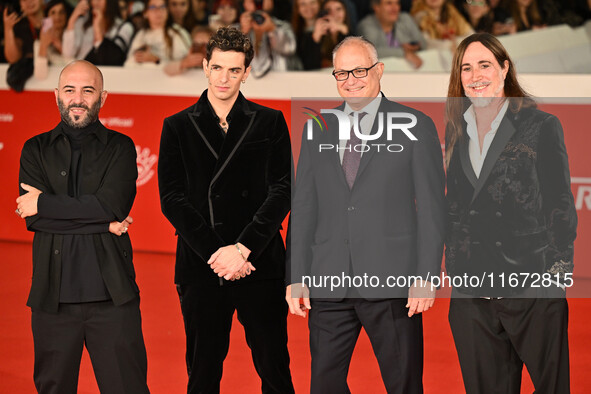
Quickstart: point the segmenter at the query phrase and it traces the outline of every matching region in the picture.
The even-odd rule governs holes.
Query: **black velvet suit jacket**
[[[369,285],[356,289],[363,298],[384,298],[407,297],[409,282],[398,287],[386,287],[387,276],[399,277],[439,275],[441,263],[445,222],[444,175],[440,143],[432,120],[419,111],[382,98],[374,124],[372,134],[377,131],[379,113],[401,112],[415,114],[418,124],[410,130],[418,140],[412,141],[400,131],[393,131],[393,140],[387,141],[385,129],[380,138],[366,144],[385,144],[379,152],[374,148],[363,154],[355,182],[351,190],[347,184],[338,152],[318,149],[321,144],[339,145],[336,116],[326,116],[328,130],[314,129],[314,139],[308,141],[304,132],[297,170],[295,193],[292,204],[288,283],[302,283],[302,276],[312,275],[317,278],[329,275],[364,275],[380,277],[380,286],[374,287]],[[342,286],[332,291],[328,288],[311,288],[311,296],[321,298],[343,298],[348,290]],[[400,153],[389,152],[384,146],[399,144],[404,148]]]
[[[498,274],[542,273],[561,274],[573,272],[573,242],[576,236],[577,216],[571,191],[568,161],[561,124],[556,117],[533,108],[524,108],[516,114],[508,110],[499,127],[485,159],[480,176],[476,178],[468,153],[468,137],[461,139],[455,146],[447,174],[448,230],[446,238],[446,270],[453,275],[475,275],[479,277],[493,273],[496,279],[494,289],[489,286],[460,288],[460,292],[481,296],[506,296],[523,292],[522,287],[500,286]]]
[[[290,208],[290,171],[291,149],[288,128],[281,112],[248,101],[240,94],[229,115],[229,128],[224,138],[204,91],[196,104],[164,120],[160,148],[158,175],[161,206],[163,213],[175,228],[178,236],[176,256],[175,283],[217,286],[223,284],[235,285],[263,279],[282,279],[285,271],[285,247],[279,232],[282,223]],[[222,281],[206,262],[218,248],[240,242],[251,250],[250,260],[257,270],[238,282]]]

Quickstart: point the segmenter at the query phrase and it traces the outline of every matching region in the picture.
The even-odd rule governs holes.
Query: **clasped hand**
[[[239,251],[236,245],[229,245],[218,249],[210,258],[207,263],[211,266],[210,267],[218,276],[231,281],[239,279],[251,274],[251,272],[256,270],[254,266],[248,261],[248,257],[250,254],[250,250],[238,242]]]

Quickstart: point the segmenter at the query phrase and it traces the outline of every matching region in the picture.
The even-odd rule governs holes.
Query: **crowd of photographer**
[[[270,71],[315,70],[332,66],[332,49],[348,35],[363,35],[375,44],[381,57],[403,57],[415,68],[421,68],[420,50],[433,48],[454,50],[459,41],[473,32],[490,32],[498,36],[558,24],[580,25],[590,17],[591,0],[49,0],[0,0],[1,21],[0,36],[0,63],[10,63],[6,81],[14,90],[21,91],[27,79],[33,75],[39,79],[46,78],[49,64],[61,66],[74,59],[85,59],[97,65],[162,68],[167,75],[178,75],[189,69],[201,67],[206,44],[212,32],[223,26],[233,26],[249,36],[255,48],[252,70],[254,77],[261,77]]]

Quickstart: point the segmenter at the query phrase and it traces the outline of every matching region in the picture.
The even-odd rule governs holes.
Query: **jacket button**
[[[479,213],[475,210],[471,210],[469,213],[470,216],[474,216],[478,214]]]
[[[128,256],[127,251],[124,250],[123,253],[124,257],[127,257]]]
[[[244,190],[245,191],[242,191],[241,195],[244,199],[245,198],[247,197],[249,193],[248,194],[248,190]]]
[[[501,247],[502,245],[503,244],[499,241],[495,242],[495,244],[496,247]]]
[[[61,252],[57,249],[55,251],[54,249],[54,254],[57,255]]]
[[[499,218],[502,217],[502,213],[499,211],[498,210],[495,214],[495,216]]]
[[[61,176],[66,176],[67,174],[68,173],[64,170],[63,169],[60,173]]]

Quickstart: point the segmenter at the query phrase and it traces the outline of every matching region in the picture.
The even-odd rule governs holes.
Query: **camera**
[[[256,24],[261,25],[265,22],[265,17],[262,11],[256,11],[251,14],[252,19]]]

